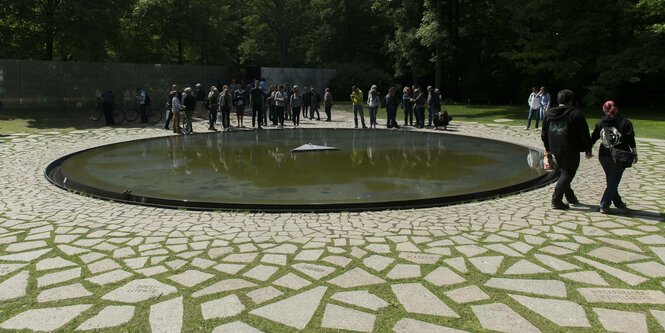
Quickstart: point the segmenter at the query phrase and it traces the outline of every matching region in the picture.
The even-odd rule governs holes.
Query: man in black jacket
[[[590,148],[590,141],[589,128],[582,111],[573,106],[574,95],[572,91],[564,89],[558,93],[559,107],[547,109],[543,123],[541,137],[545,147],[545,155],[550,161],[553,155],[560,175],[555,187],[551,204],[553,209],[559,209],[564,210],[569,208],[568,204],[563,204],[564,195],[569,204],[579,204],[579,202],[571,186],[580,162],[580,152],[587,152]]]

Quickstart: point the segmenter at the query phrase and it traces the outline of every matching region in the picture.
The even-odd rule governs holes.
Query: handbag
[[[631,151],[627,151],[611,147],[610,150],[612,158],[615,163],[616,164],[625,168],[631,167],[635,159],[635,153]]]

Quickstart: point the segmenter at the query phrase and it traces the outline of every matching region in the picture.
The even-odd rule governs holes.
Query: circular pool
[[[198,209],[228,209],[254,211],[334,211],[391,209],[439,206],[464,201],[484,199],[537,187],[552,181],[556,176],[535,165],[539,152],[531,148],[509,143],[480,138],[429,132],[373,130],[317,129],[278,130],[222,132],[152,138],[107,145],[78,152],[56,160],[47,167],[46,175],[49,180],[62,188],[100,198],[155,206]]]

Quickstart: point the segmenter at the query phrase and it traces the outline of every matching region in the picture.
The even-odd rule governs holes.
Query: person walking
[[[574,95],[572,91],[565,89],[558,93],[558,107],[548,109],[543,120],[541,136],[545,149],[545,169],[551,168],[553,157],[554,165],[560,173],[552,195],[551,208],[562,210],[569,209],[569,205],[562,202],[564,195],[569,204],[580,204],[571,186],[580,162],[580,152],[590,152],[590,138],[588,125],[582,111],[573,105]]]
[[[535,129],[537,130],[539,126],[539,122],[541,118],[541,100],[539,96],[538,91],[536,87],[532,87],[532,91],[528,99],[529,110],[526,127],[523,129],[528,130],[530,127],[532,118],[535,116]],[[543,120],[544,123],[544,117]]]
[[[355,128],[358,128],[358,115],[360,115],[361,122],[363,130],[367,128],[365,124],[363,107],[364,97],[363,93],[355,84],[352,88],[352,92],[350,96],[351,101],[353,106]]]
[[[300,114],[302,103],[302,98],[297,85],[293,87],[292,93],[290,99],[290,104],[292,111],[292,120],[294,128],[298,127],[299,126]]]
[[[238,84],[236,89],[233,93],[233,100],[235,107],[235,112],[237,120],[237,127],[240,128],[243,126],[244,111],[245,105],[245,92],[243,89],[242,85]]]
[[[208,109],[208,116],[209,126],[208,130],[216,131],[215,124],[217,121],[217,114],[219,95],[218,89],[214,86],[212,86],[210,91],[207,97],[206,102]]]
[[[172,111],[172,101],[174,97],[178,97],[178,100],[182,99],[181,98],[181,94],[177,89],[177,85],[173,84],[167,98],[167,117],[165,123],[164,129],[169,131],[169,124],[170,124],[172,120],[174,115]]]
[[[314,113],[316,113],[317,120],[320,121],[320,115],[319,111],[321,99],[321,95],[318,93],[314,87],[312,87],[310,91],[311,101],[310,105],[311,109],[310,114],[310,119],[314,119]]]
[[[329,88],[326,88],[325,91],[324,98],[324,102],[325,112],[327,117],[326,121],[329,122],[331,121],[331,109],[333,105],[333,97],[331,93]]]
[[[620,213],[627,212],[627,206],[620,196],[618,189],[623,174],[626,168],[637,162],[638,158],[635,139],[635,134],[633,126],[631,122],[619,113],[614,101],[608,100],[603,105],[602,109],[604,113],[602,117],[596,124],[593,132],[591,136],[591,147],[585,157],[592,158],[591,149],[596,142],[601,138],[601,144],[599,148],[598,155],[599,161],[604,171],[606,180],[606,187],[601,198],[598,210],[606,215],[612,213],[609,206],[613,203]],[[616,151],[625,152],[632,152],[633,158],[623,162],[613,157],[613,151],[616,155]]]
[[[286,94],[284,91],[284,87],[280,85],[275,93],[275,107],[276,119],[275,123],[280,127],[278,128],[283,128],[284,122],[284,110],[286,103]]]
[[[390,87],[388,93],[385,97],[386,104],[387,118],[387,128],[396,128],[396,129],[400,128],[397,123],[396,118],[397,109],[400,104],[395,94],[396,90],[395,87]]]
[[[302,99],[303,103],[302,104],[302,114],[304,118],[309,118],[311,121],[312,117],[309,113],[310,112],[311,98],[310,90],[308,86],[304,86],[303,88]]]
[[[376,128],[377,122],[377,114],[381,103],[379,94],[376,85],[372,85],[369,92],[367,101],[368,107],[370,114],[370,128]]]
[[[115,97],[110,89],[101,95],[102,109],[105,117],[106,125],[111,126],[115,125],[112,113],[115,105]]]
[[[410,125],[411,127],[413,124],[413,105],[412,101],[413,97],[414,97],[410,87],[406,86],[403,90],[402,103],[402,107],[404,111],[404,126]]]
[[[263,113],[265,100],[264,96],[264,92],[260,85],[259,81],[255,81],[254,86],[249,92],[250,105],[252,106],[252,127],[255,127],[256,123],[258,123],[258,128],[261,130],[262,126]]]
[[[219,108],[221,112],[221,118],[222,126],[224,131],[231,131],[230,122],[230,114],[232,105],[232,101],[233,97],[229,89],[228,85],[224,85],[219,97]]]

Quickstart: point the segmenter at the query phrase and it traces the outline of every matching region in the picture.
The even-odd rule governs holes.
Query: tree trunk
[[[436,54],[435,77],[435,89],[442,89],[442,73],[443,53],[442,46],[443,40],[441,31],[437,31],[438,36],[436,42]],[[443,29],[443,17],[442,0],[435,0],[436,4],[436,16],[439,30]]]
[[[44,60],[53,60],[54,41],[55,27],[55,18],[56,0],[47,0],[45,6],[45,39]]]

